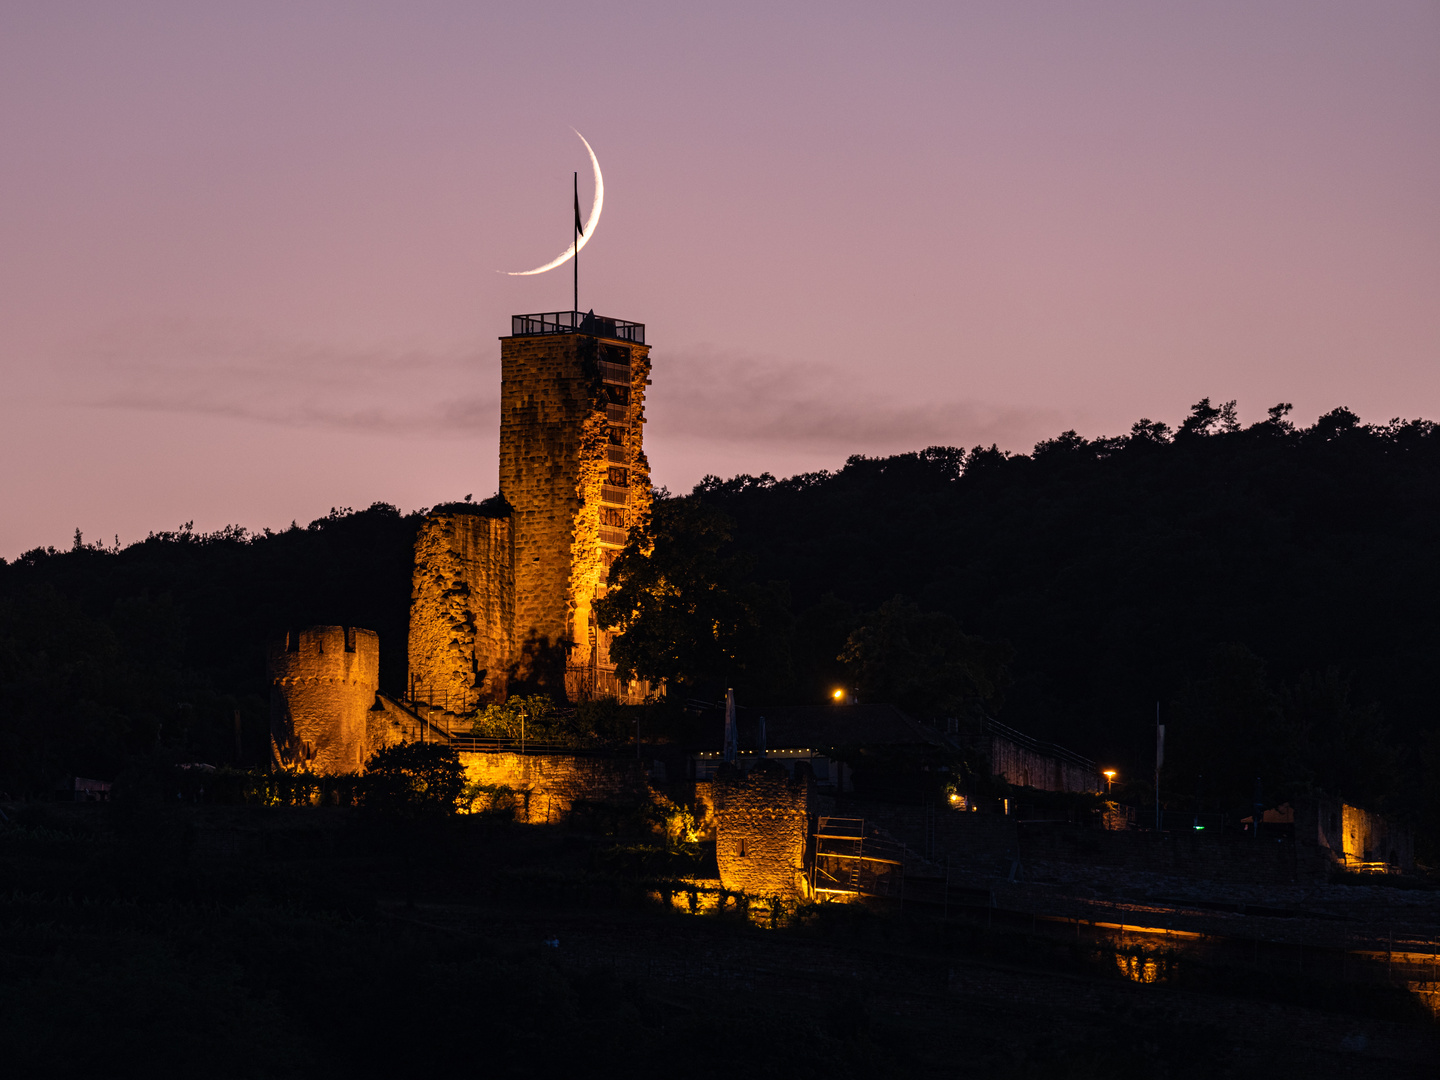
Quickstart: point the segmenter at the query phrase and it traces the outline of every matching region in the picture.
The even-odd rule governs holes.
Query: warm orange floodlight
[[[832,693],[832,698],[837,701],[843,700],[844,696],[844,690],[836,688]]]

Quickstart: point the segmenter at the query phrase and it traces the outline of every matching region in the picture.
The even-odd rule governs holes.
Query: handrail
[[[632,379],[631,370],[628,364],[621,364],[604,361],[600,361],[599,366],[602,382],[630,386]]]
[[[1025,749],[1052,756],[1092,771],[1096,771],[1096,762],[1051,742],[1036,739],[986,716],[983,727],[984,733],[998,735]]]
[[[512,336],[525,336],[564,333],[580,333],[640,344],[645,344],[645,328],[643,324],[577,311],[558,311],[512,316]]]

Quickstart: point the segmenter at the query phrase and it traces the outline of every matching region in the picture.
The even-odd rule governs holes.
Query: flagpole
[[[579,242],[578,195],[578,171],[573,174],[574,180],[574,204],[577,209],[574,224],[574,235],[573,240],[575,247],[573,274],[574,286],[574,311],[578,312],[578,260]]]

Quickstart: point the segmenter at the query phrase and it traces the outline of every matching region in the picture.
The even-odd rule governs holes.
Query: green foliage
[[[733,521],[734,548],[752,560],[755,579],[787,581],[794,609],[793,681],[777,700],[819,703],[840,674],[835,658],[871,613],[898,595],[915,598],[920,610],[962,620],[965,633],[1014,646],[1001,721],[1117,767],[1129,779],[1150,775],[1156,701],[1164,703],[1174,759],[1169,791],[1193,793],[1200,769],[1263,770],[1266,792],[1302,782],[1367,799],[1394,784],[1393,805],[1425,805],[1440,838],[1440,751],[1420,760],[1432,733],[1440,747],[1440,564],[1432,556],[1440,525],[1440,431],[1429,421],[1363,425],[1347,410],[1334,410],[1308,428],[1293,424],[1283,403],[1257,423],[1241,427],[1234,409],[1206,400],[1173,433],[1146,419],[1121,436],[1088,440],[1071,431],[1038,444],[1030,455],[940,447],[882,458],[851,457],[841,470],[790,477],[706,478],[693,494]],[[1244,694],[1238,670],[1216,683],[1213,652],[1228,642],[1264,661],[1263,688]],[[1193,732],[1167,710],[1184,695],[1184,708],[1218,723],[1224,737]],[[1261,727],[1257,732],[1218,713],[1227,694]],[[1210,744],[1188,765],[1191,734]],[[1229,737],[1240,739],[1236,759],[1224,754]]]
[[[582,702],[571,708],[559,708],[549,696],[535,695],[509,697],[504,703],[485,706],[477,712],[470,731],[476,737],[518,740],[523,736],[528,743],[579,748],[620,744],[634,740],[637,707],[621,705],[613,699]]]
[[[1287,762],[1293,738],[1278,696],[1269,685],[1265,662],[1241,645],[1229,644],[1214,648],[1204,674],[1190,682],[1176,700],[1167,725],[1167,778],[1204,777],[1204,793],[1232,809],[1249,806],[1257,776],[1274,788]],[[1272,800],[1278,791],[1267,791]]]
[[[537,743],[559,741],[571,734],[565,719],[547,695],[512,696],[503,703],[485,706],[477,713],[471,729],[475,736],[488,738],[519,739],[523,736]]]
[[[596,604],[597,619],[617,632],[610,651],[622,679],[642,679],[679,688],[737,685],[759,689],[784,679],[788,658],[788,599],[784,587],[772,582],[762,586],[750,577],[750,560],[738,553],[732,537],[733,522],[699,498],[657,499],[649,524],[636,531],[610,571],[610,593]]]
[[[1307,671],[1292,686],[1274,686],[1264,661],[1242,645],[1230,643],[1212,649],[1204,673],[1188,682],[1173,704],[1167,729],[1167,757],[1162,784],[1182,799],[1194,796],[1214,807],[1249,814],[1258,777],[1266,805],[1321,793],[1382,810],[1395,795],[1403,777],[1397,752],[1375,706],[1358,707],[1350,702],[1350,682],[1334,670],[1318,675]]]
[[[465,785],[464,769],[460,762],[458,752],[449,747],[428,743],[409,742],[380,749],[367,761],[364,779],[364,799],[366,808],[393,813],[428,815],[447,815],[456,813]]]
[[[942,612],[922,612],[916,603],[898,595],[866,618],[864,625],[852,632],[839,658],[846,664],[854,683],[864,700],[894,702],[919,717],[957,717],[999,708],[1003,701],[1002,690],[1009,677],[1005,669],[1012,650],[963,633],[955,619]]]

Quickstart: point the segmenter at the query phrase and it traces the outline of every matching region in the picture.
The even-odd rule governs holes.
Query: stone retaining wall
[[[644,802],[650,795],[643,763],[635,758],[557,754],[524,754],[503,751],[463,752],[459,754],[468,782],[491,788],[508,788],[510,792],[496,791],[487,794],[477,809],[513,804],[517,821],[534,824],[557,823],[567,819],[575,802],[629,804]]]

